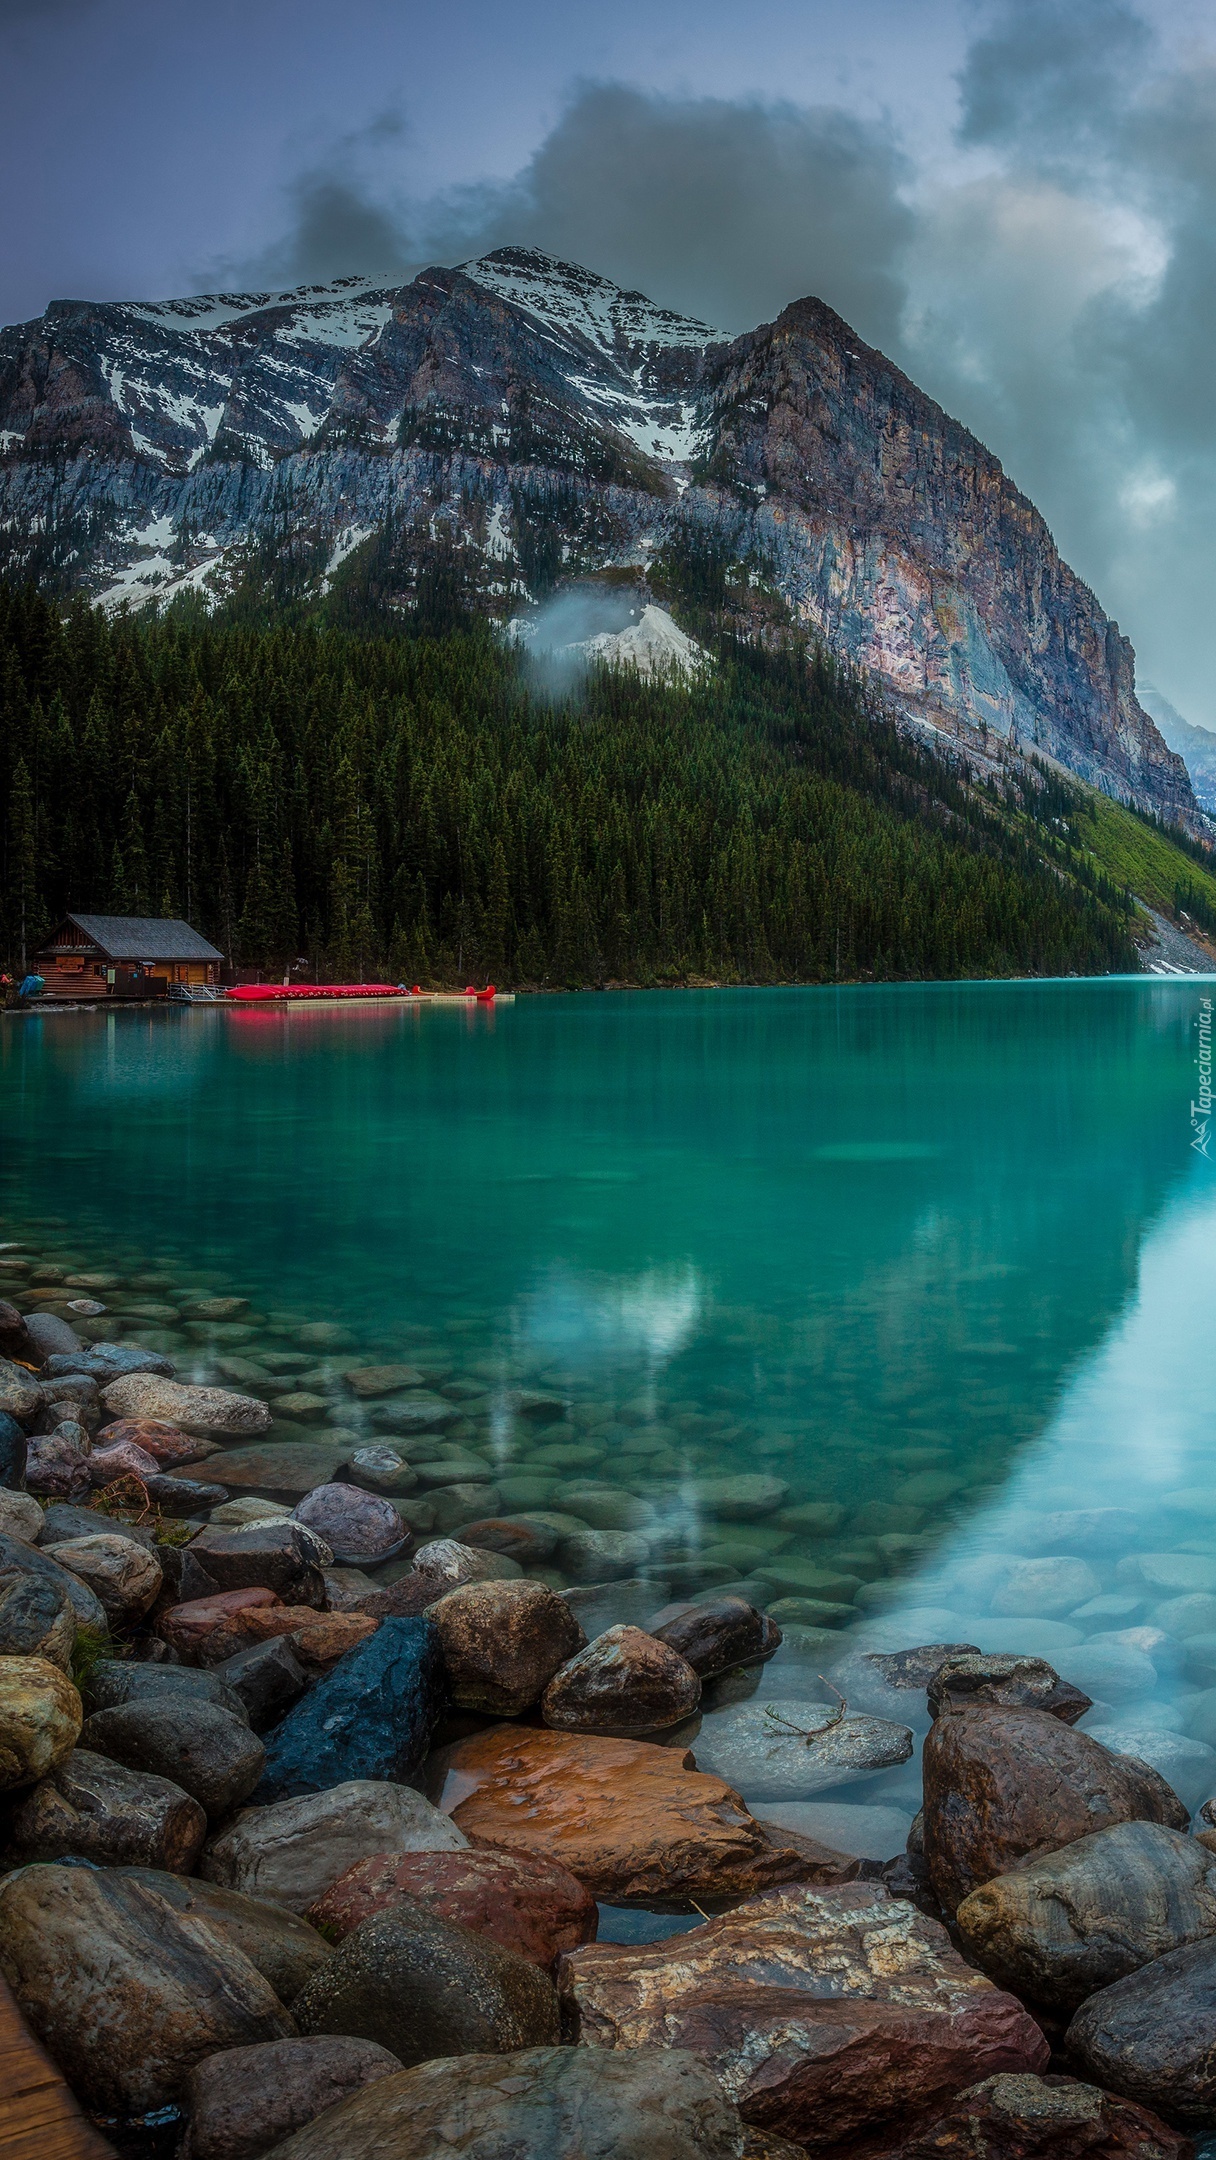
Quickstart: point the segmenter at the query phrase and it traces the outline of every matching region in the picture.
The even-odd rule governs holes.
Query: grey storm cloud
[[[428,202],[390,206],[376,199],[365,178],[371,139],[348,138],[329,161],[301,175],[292,188],[292,217],[285,237],[240,276],[295,283],[348,271],[406,273],[430,262],[455,263],[504,244],[525,245],[580,263],[731,332],[749,328],[809,291],[821,294],[874,340],[895,340],[904,296],[897,264],[915,223],[898,190],[909,173],[888,132],[835,109],[654,96],[616,84],[583,86],[521,174],[505,183],[467,187]]]
[[[960,138],[966,144],[1000,144],[1024,155],[1035,150],[1069,158],[1092,156],[1095,133],[1101,141],[1108,131],[1111,113],[1120,107],[1151,57],[1154,39],[1147,21],[1120,0],[1019,0],[1000,11],[970,46],[958,79],[961,99]]]
[[[504,189],[467,190],[441,209],[430,232],[442,248],[459,240],[466,250],[515,241],[591,265],[620,282],[653,292],[667,303],[732,332],[749,328],[809,291],[821,294],[874,338],[894,338],[904,298],[897,262],[914,222],[898,191],[909,172],[889,132],[836,109],[653,96],[618,85],[589,85],[579,93],[519,178]]]

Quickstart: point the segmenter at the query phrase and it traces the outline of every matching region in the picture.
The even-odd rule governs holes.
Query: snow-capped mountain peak
[[[701,322],[656,305],[639,291],[626,291],[604,277],[533,250],[505,247],[459,266],[465,276],[553,330],[582,338],[606,355],[619,355],[623,349],[650,347],[701,350],[728,342],[725,334]]]

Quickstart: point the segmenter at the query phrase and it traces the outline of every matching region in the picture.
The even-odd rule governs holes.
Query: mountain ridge
[[[1133,648],[1057,551],[1044,520],[983,445],[819,299],[796,300],[772,323],[731,338],[582,269],[527,250],[503,249],[454,269],[430,268],[404,286],[359,277],[281,294],[218,295],[158,303],[55,303],[41,319],[0,333],[0,567],[116,605],[195,594],[210,605],[254,571],[291,566],[300,592],[318,599],[373,554],[392,605],[412,605],[422,564],[441,542],[455,554],[472,603],[504,618],[560,581],[605,571],[646,584],[656,566],[696,557],[747,630],[778,614],[871,675],[901,717],[923,728],[1041,752],[1107,792],[1197,831],[1205,828],[1186,770],[1136,696]]]

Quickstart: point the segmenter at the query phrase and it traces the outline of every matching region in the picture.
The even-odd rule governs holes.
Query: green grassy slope
[[[1191,917],[1193,925],[1210,937],[1216,930],[1216,868],[1207,868],[1193,853],[1184,836],[1174,835],[1135,812],[1101,794],[1087,790],[1076,819],[1080,843],[1113,882],[1130,890],[1136,898],[1173,919],[1180,909]]]

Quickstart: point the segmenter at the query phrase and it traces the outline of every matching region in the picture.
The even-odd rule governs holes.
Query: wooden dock
[[[6,1983],[0,1977],[0,2160],[115,2160],[114,2149],[88,2121],[58,2070],[29,2030]]]

